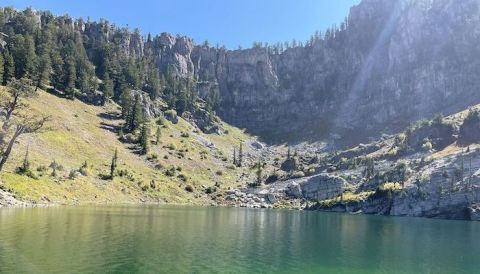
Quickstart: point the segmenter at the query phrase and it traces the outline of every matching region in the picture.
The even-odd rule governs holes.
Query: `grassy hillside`
[[[205,203],[211,201],[205,193],[206,188],[216,186],[220,189],[243,184],[251,172],[246,168],[234,168],[231,163],[233,146],[251,139],[239,129],[223,124],[228,133],[220,135],[203,133],[181,118],[177,124],[166,121],[162,129],[161,144],[154,144],[156,125],[152,127],[151,148],[148,155],[139,155],[135,144],[120,143],[114,129],[120,123],[118,106],[112,104],[102,107],[87,105],[77,100],[73,101],[60,98],[41,91],[39,95],[28,103],[36,113],[51,116],[47,130],[33,135],[25,135],[20,137],[1,177],[3,186],[21,199],[38,203],[49,202],[65,204],[92,203],[166,202],[175,203]],[[14,171],[23,161],[28,146],[29,157],[36,179],[18,174]],[[104,179],[109,173],[111,159],[116,148],[118,150],[119,160],[118,169],[123,171],[124,175],[116,177],[112,180]],[[53,170],[49,167],[54,160],[63,167],[56,175],[52,175]],[[83,175],[77,172],[86,160],[88,167],[87,171],[83,170]],[[245,145],[246,153],[253,149]]]

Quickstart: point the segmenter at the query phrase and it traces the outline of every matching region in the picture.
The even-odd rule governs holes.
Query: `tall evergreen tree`
[[[8,48],[4,50],[4,69],[3,84],[5,85],[9,83],[14,76],[15,70],[15,65],[13,57]]]
[[[37,58],[35,50],[35,43],[33,37],[30,35],[25,35],[25,46],[24,44],[25,50],[25,73],[23,76],[27,75],[28,77],[32,77],[36,74],[35,73],[37,62]]]
[[[65,66],[65,73],[66,73],[64,81],[65,93],[66,97],[70,99],[73,99],[75,94],[75,89],[76,71],[74,61],[70,59],[66,61]]]
[[[256,182],[256,186],[261,186],[263,178],[263,174],[262,176],[263,170],[263,166],[260,160],[259,160],[257,164],[257,168],[256,175],[257,175]]]
[[[149,145],[150,130],[148,126],[149,125],[143,125],[142,128],[140,137],[141,153],[143,154],[147,154],[149,150]]]
[[[50,57],[48,52],[44,52],[40,57],[38,64],[36,80],[36,89],[41,88],[43,83],[48,84],[49,82],[50,77],[52,68],[51,65]]]
[[[126,121],[125,128],[128,132],[130,126],[129,121],[130,123],[130,118],[133,106],[134,101],[134,97],[133,99],[131,92],[123,92],[121,98],[122,114],[122,118]]]
[[[140,126],[144,121],[144,113],[142,104],[140,99],[140,95],[137,94],[135,97],[134,104],[132,105],[132,109],[128,118],[128,129],[129,131],[133,131],[139,128]]]
[[[22,171],[25,172],[29,171],[30,169],[29,152],[29,146],[27,146],[27,148],[24,159],[22,165]]]
[[[243,156],[243,145],[244,144],[240,143],[238,157],[238,166],[240,167],[242,166]]]
[[[233,165],[237,166],[235,165],[237,165],[237,160],[236,155],[237,157],[236,148],[237,147],[234,147],[233,152]]]
[[[104,78],[102,86],[103,98],[103,104],[105,104],[109,99],[113,97],[114,92],[113,87],[113,81],[110,79],[109,74],[110,73],[106,72]]]
[[[57,47],[53,47],[50,53],[50,57],[52,70],[53,73],[51,75],[50,80],[55,89],[60,90],[64,90],[65,88],[64,84],[65,73],[64,69],[65,65],[65,62],[62,57]]]
[[[147,85],[146,89],[147,89],[152,100],[154,100],[160,96],[161,88],[162,84],[159,75],[158,69],[154,68],[156,69],[151,70],[149,76],[147,80]]]
[[[115,149],[115,151],[111,161],[110,172],[110,178],[113,179],[115,174],[115,171],[117,167],[118,155],[118,149]]]
[[[157,146],[160,142],[161,136],[161,127],[159,126],[157,126],[156,133],[156,144]]]

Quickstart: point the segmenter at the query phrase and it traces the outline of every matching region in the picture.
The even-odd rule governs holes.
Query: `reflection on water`
[[[480,270],[480,224],[475,222],[450,221],[406,218],[397,218],[279,210],[256,210],[250,209],[159,206],[119,206],[115,207],[80,207],[21,209],[0,209],[0,273],[160,273],[294,273],[472,273]]]

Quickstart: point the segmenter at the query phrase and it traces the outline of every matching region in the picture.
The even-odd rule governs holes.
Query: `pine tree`
[[[233,152],[233,165],[237,165],[236,152],[236,147],[234,147]]]
[[[256,174],[257,172],[256,186],[261,186],[262,182],[262,174],[263,170],[262,170],[263,168],[261,163],[259,159],[259,161],[257,165],[257,170]]]
[[[29,147],[27,146],[26,154],[25,155],[22,165],[21,169],[23,173],[25,173],[29,171],[30,169],[29,152]]]
[[[104,104],[111,98],[112,98],[114,92],[113,89],[113,82],[110,78],[108,72],[106,72],[104,78],[102,87],[103,97],[103,104]]]
[[[132,108],[129,114],[129,116],[126,120],[128,124],[127,126],[127,130],[131,132],[140,127],[140,126],[144,121],[144,114],[142,105],[140,100],[140,96],[138,94],[135,96],[135,100],[132,106]]]
[[[66,76],[65,74],[65,80],[64,84],[65,88],[65,94],[67,98],[72,99],[74,98],[75,93],[75,89],[76,71],[74,61],[70,59],[65,64],[66,68],[65,69]]]
[[[25,71],[22,77],[26,75],[30,77],[34,76],[35,74],[36,67],[37,61],[37,57],[35,51],[35,43],[33,37],[29,35],[25,35],[25,37],[24,44],[25,42],[24,49],[25,53],[24,60],[25,61],[24,68]]]
[[[148,153],[149,149],[149,143],[150,131],[148,126],[147,125],[143,125],[141,132],[140,138],[141,152],[144,155]]]
[[[122,117],[125,121],[126,123],[124,127],[127,131],[128,130],[128,126],[130,114],[131,110],[132,110],[133,100],[132,94],[129,92],[124,92],[121,97],[120,100]]]
[[[154,100],[160,96],[161,88],[162,84],[159,75],[158,69],[152,69],[147,80],[147,89],[152,100]]]
[[[40,57],[38,64],[37,73],[37,77],[36,90],[42,86],[42,83],[48,83],[50,78],[51,70],[52,70],[50,58],[48,52],[44,52]]]
[[[115,174],[115,171],[117,167],[118,155],[118,149],[115,149],[114,155],[113,155],[110,168],[110,178],[113,179]]]
[[[157,126],[156,135],[156,144],[157,146],[160,142],[161,134],[161,130],[160,126]]]
[[[4,85],[8,84],[13,77],[14,77],[15,69],[15,65],[13,57],[7,47],[4,52],[4,70],[3,83]]]
[[[63,90],[65,89],[64,85],[65,71],[64,72],[65,63],[61,55],[60,56],[60,52],[55,46],[51,51],[50,56],[52,71],[51,78],[50,80],[54,88],[58,90]]]
[[[244,144],[240,143],[238,157],[238,166],[240,167],[242,166],[243,154],[243,145]]]

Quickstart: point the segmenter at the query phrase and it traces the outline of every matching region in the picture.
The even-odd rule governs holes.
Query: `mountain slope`
[[[33,135],[25,135],[20,138],[1,176],[3,187],[13,193],[22,200],[38,203],[113,203],[164,202],[204,204],[212,201],[205,194],[206,188],[214,187],[217,182],[218,189],[234,186],[248,178],[240,179],[240,173],[245,172],[244,168],[232,168],[231,157],[233,147],[245,142],[244,148],[246,160],[254,150],[249,144],[254,140],[234,127],[224,124],[229,134],[217,135],[203,133],[181,118],[177,124],[166,121],[162,131],[161,144],[154,145],[155,136],[150,136],[151,149],[147,157],[136,154],[136,144],[121,143],[114,128],[120,123],[118,106],[109,103],[106,107],[91,106],[77,100],[73,101],[60,98],[42,91],[28,102],[35,113],[49,116],[51,120],[43,132]],[[116,148],[118,151],[118,170],[124,170],[129,174],[122,176],[116,176],[113,180],[101,179],[110,173],[110,162]],[[16,167],[21,166],[27,147],[32,168],[37,179],[15,173]],[[55,177],[51,175],[53,171],[49,166],[54,161],[63,167]],[[83,176],[78,171],[86,160],[88,167],[87,176]],[[175,174],[166,175],[166,170],[176,167]],[[184,190],[188,186],[192,186],[192,192]],[[72,170],[77,170],[73,176]],[[156,159],[151,159],[153,154]]]

